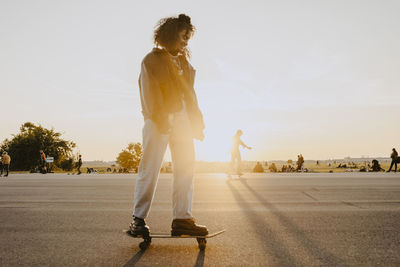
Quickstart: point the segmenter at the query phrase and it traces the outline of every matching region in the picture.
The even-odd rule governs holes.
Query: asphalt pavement
[[[246,174],[240,179],[227,180],[226,174],[196,174],[193,212],[197,222],[206,225],[211,232],[227,229],[222,235],[209,239],[205,251],[198,250],[196,239],[155,239],[147,250],[141,251],[138,246],[141,240],[131,238],[123,233],[131,221],[136,174],[84,174],[80,175],[54,174],[12,174],[7,178],[0,178],[0,266],[313,266],[400,266],[400,174],[388,173],[378,173]],[[169,232],[172,219],[171,204],[172,174],[161,174],[151,211],[147,220],[152,232]]]

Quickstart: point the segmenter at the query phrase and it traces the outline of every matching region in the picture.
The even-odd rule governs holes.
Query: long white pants
[[[143,155],[139,167],[134,196],[134,203],[133,216],[145,219],[149,212],[153,198],[163,159],[168,143],[170,148],[173,166],[173,176],[174,174],[172,193],[173,219],[181,219],[192,218],[193,179],[195,155],[194,150],[194,146],[190,121],[185,110],[173,115],[172,124],[172,132],[168,135],[160,134],[155,123],[151,120],[146,118],[143,129]]]

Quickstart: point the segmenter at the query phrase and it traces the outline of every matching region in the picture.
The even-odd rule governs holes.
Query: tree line
[[[46,155],[54,158],[53,166],[66,171],[72,170],[75,166],[75,161],[73,155],[73,150],[77,145],[72,141],[63,139],[61,133],[54,130],[53,128],[49,129],[44,128],[42,125],[29,122],[26,122],[20,126],[19,133],[12,135],[12,138],[8,138],[3,141],[0,146],[0,156],[4,150],[9,154],[12,160],[10,167],[11,170],[18,171],[29,171],[33,170],[40,165],[40,155],[39,151],[43,150]],[[142,147],[140,143],[130,143],[126,148],[121,151],[117,157],[117,163],[123,168],[130,170],[137,171],[141,156],[142,156]]]

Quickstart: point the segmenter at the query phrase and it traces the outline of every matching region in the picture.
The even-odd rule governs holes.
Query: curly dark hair
[[[196,28],[191,24],[191,18],[185,14],[181,14],[177,17],[169,17],[161,19],[157,24],[154,33],[154,43],[156,46],[160,46],[165,48],[170,47],[174,45],[178,37],[179,32],[183,30],[187,30],[192,36]],[[183,51],[186,57],[190,57],[190,53],[187,47]]]

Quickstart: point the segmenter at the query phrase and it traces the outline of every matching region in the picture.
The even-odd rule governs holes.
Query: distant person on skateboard
[[[242,175],[241,166],[241,157],[239,148],[240,144],[243,148],[252,149],[252,147],[247,146],[240,138],[243,134],[242,130],[237,130],[236,134],[233,137],[233,145],[231,151],[231,163],[230,170],[231,174],[233,174]]]
[[[142,111],[144,117],[143,138],[143,153],[139,167],[134,196],[133,220],[130,226],[130,231],[133,236],[144,235],[149,235],[149,228],[144,221],[148,214],[153,198],[164,155],[168,144],[170,147],[173,165],[173,178],[172,195],[173,217],[171,235],[177,235],[207,236],[208,232],[207,227],[196,224],[192,215],[193,179],[195,156],[193,138],[203,140],[204,136],[203,132],[204,126],[202,114],[198,106],[197,99],[193,86],[194,82],[195,71],[188,61],[189,55],[187,44],[195,29],[191,22],[191,18],[181,13],[178,17],[171,17],[160,20],[154,32],[154,42],[156,46],[151,52],[146,55],[142,62],[139,83]]]

